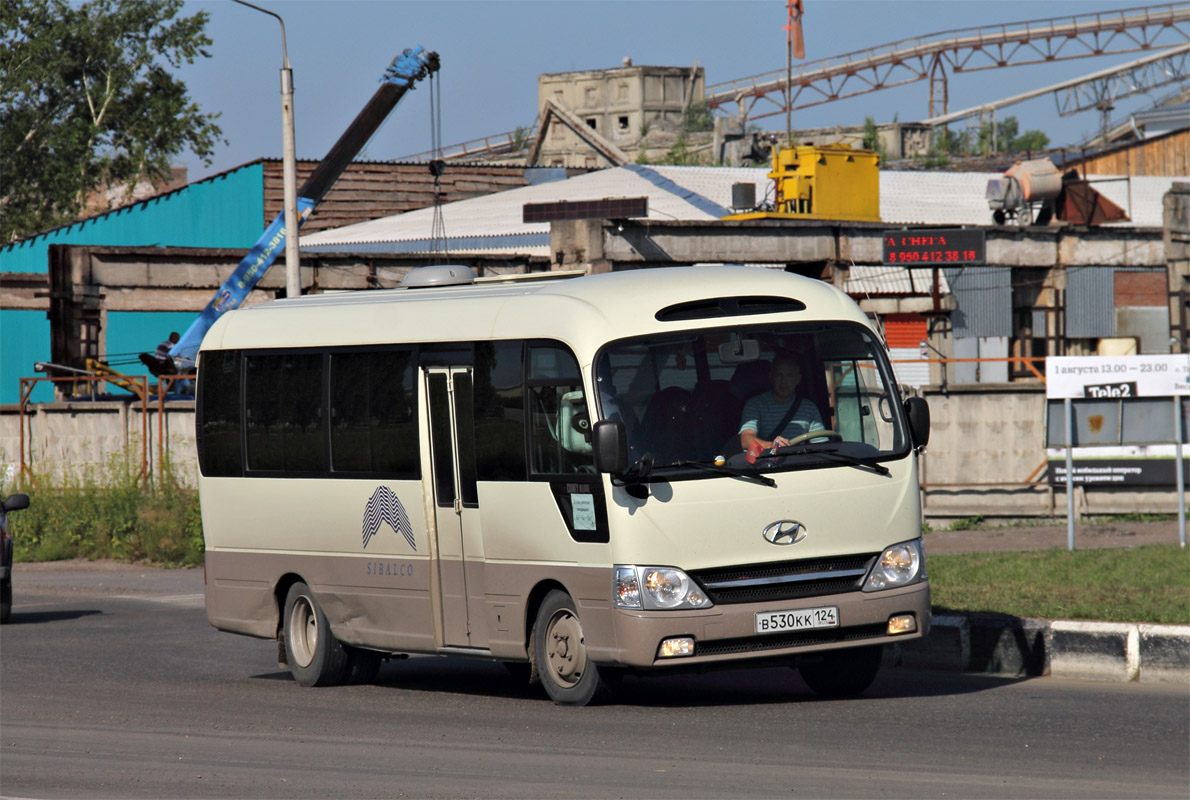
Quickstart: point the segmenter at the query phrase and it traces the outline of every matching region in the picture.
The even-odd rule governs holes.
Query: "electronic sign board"
[[[944,265],[984,264],[986,254],[986,242],[985,231],[981,229],[902,229],[885,231],[882,236],[882,264],[887,265],[922,266]]]

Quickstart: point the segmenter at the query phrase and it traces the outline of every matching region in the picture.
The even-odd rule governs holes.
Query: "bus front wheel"
[[[288,590],[284,610],[284,642],[288,664],[295,680],[303,686],[325,686],[336,685],[342,682],[346,673],[348,660],[346,651],[334,636],[325,617],[309,587],[304,582],[297,582]]]
[[[550,698],[558,705],[584,706],[607,693],[607,687],[596,664],[588,659],[582,627],[572,599],[565,592],[554,590],[546,595],[538,612],[533,631],[533,644],[536,667],[542,684]]]

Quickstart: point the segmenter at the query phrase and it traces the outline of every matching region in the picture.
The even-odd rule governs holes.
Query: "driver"
[[[792,438],[811,431],[825,429],[820,414],[814,403],[795,393],[802,377],[801,361],[797,355],[789,351],[782,350],[777,352],[771,364],[769,374],[771,391],[752,397],[745,403],[741,417],[740,442],[744,452],[757,444],[762,449],[786,446]]]

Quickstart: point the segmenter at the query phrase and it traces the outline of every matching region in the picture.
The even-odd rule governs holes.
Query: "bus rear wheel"
[[[284,610],[284,642],[288,664],[295,680],[303,686],[328,686],[342,683],[347,670],[347,653],[331,631],[329,625],[312,592],[304,582],[297,582],[291,586],[287,594]]]
[[[588,659],[582,626],[573,601],[565,592],[554,590],[546,595],[538,612],[532,635],[536,669],[548,696],[558,705],[584,706],[607,695],[608,689],[596,664]]]
[[[820,660],[804,662],[797,667],[805,683],[817,694],[829,697],[840,697],[856,695],[866,690],[873,682],[880,668],[883,648],[880,644],[823,653]]]

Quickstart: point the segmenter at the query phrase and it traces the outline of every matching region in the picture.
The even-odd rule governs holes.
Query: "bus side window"
[[[531,345],[527,393],[530,405],[532,470],[536,474],[592,473],[594,469],[590,441],[590,418],[579,368],[574,356],[563,347],[554,345]]]
[[[238,351],[207,351],[202,354],[200,366],[199,387],[197,396],[199,457],[202,474],[211,477],[240,477],[243,470],[240,409],[240,355]]]
[[[416,394],[413,389],[414,369],[411,348],[401,348],[362,352],[331,353],[330,375],[332,469],[337,473],[368,473],[405,478],[420,478],[419,449],[416,413]]]
[[[325,472],[327,468],[324,428],[325,417],[323,404],[322,367],[323,355],[316,353],[282,353],[245,355],[245,392],[248,469],[255,471],[286,472]]]
[[[474,384],[474,440],[477,481],[521,481],[526,479],[524,393],[524,342],[518,341],[478,342],[475,346]]]

